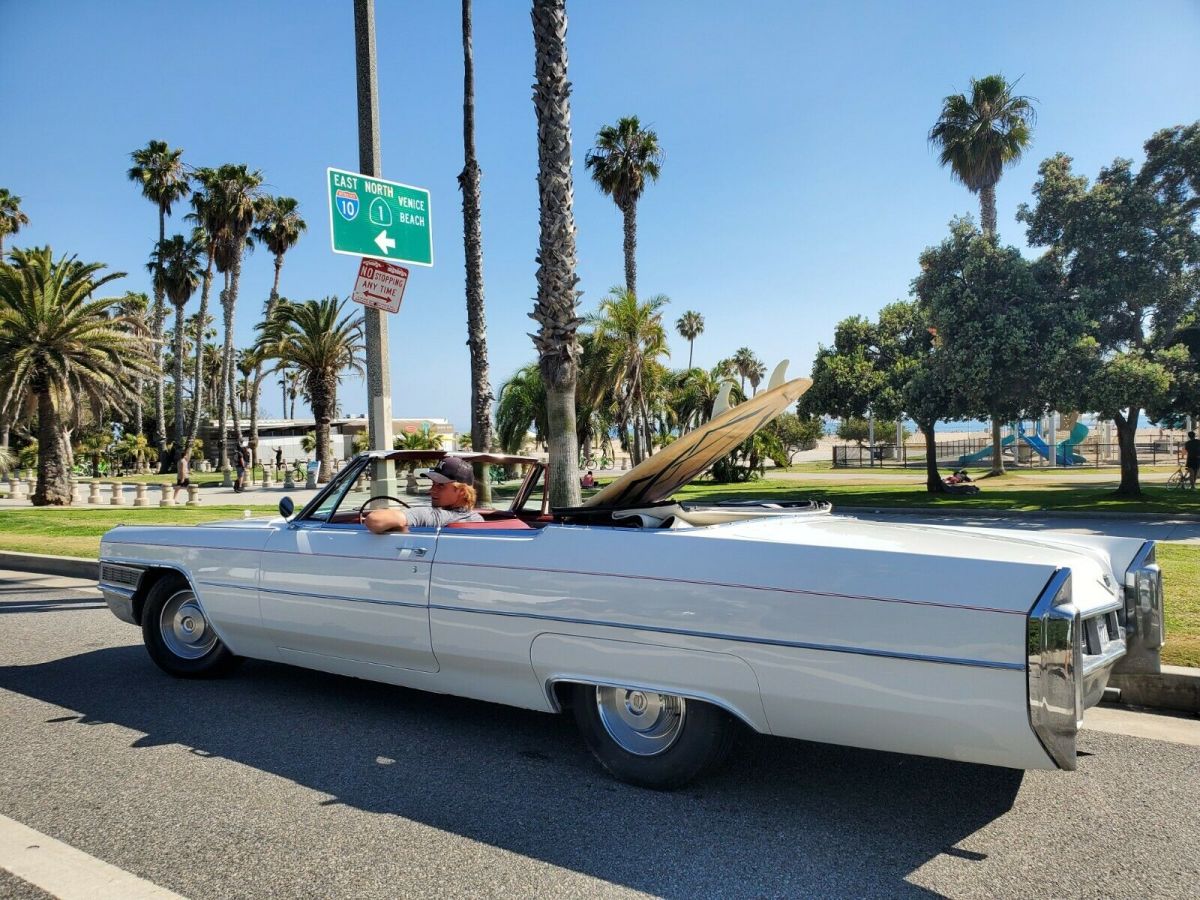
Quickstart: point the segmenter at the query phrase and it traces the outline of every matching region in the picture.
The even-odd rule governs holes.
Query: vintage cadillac
[[[285,498],[279,516],[182,527],[117,527],[102,538],[100,588],[115,615],[141,628],[150,657],[166,672],[181,677],[216,676],[246,656],[546,712],[571,710],[593,755],[615,777],[653,788],[677,788],[727,756],[736,727],[792,738],[1026,769],[1076,768],[1076,736],[1086,709],[1100,702],[1113,666],[1156,662],[1162,639],[1162,586],[1153,543],[1140,540],[872,522],[832,515],[824,504],[676,504],[671,495],[790,404],[809,386],[806,378],[784,383],[780,373],[769,390],[719,414],[572,509],[551,509],[546,502],[544,465],[532,458],[462,453],[467,460],[526,468],[525,478],[507,510],[484,511],[484,522],[378,535],[360,524],[365,507],[399,499],[371,497],[367,477],[374,459],[410,464],[442,455],[427,451],[374,452],[355,458],[297,514]]]

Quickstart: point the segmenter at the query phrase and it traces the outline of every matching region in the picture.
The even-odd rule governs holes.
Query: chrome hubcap
[[[682,731],[686,708],[684,699],[676,696],[612,687],[596,687],[596,700],[600,718],[608,734],[621,748],[634,755],[651,756],[664,752],[673,745]]]
[[[160,633],[167,648],[178,657],[186,659],[198,659],[211,651],[217,642],[217,637],[211,628],[191,591],[181,590],[171,596],[163,606],[160,618]]]

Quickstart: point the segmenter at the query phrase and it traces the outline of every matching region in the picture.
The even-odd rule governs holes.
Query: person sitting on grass
[[[476,501],[472,466],[461,458],[447,456],[423,476],[431,479],[430,492],[432,507],[390,508],[369,511],[362,520],[370,532],[378,534],[398,531],[406,532],[411,528],[441,527],[454,522],[481,522],[484,518],[472,510]]]

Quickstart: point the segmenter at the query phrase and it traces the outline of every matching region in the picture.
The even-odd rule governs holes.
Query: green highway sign
[[[329,167],[328,176],[332,252],[424,266],[433,266],[430,195],[428,190]]]

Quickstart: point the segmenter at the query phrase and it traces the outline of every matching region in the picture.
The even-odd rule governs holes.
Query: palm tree
[[[274,257],[274,278],[271,292],[266,305],[265,319],[270,319],[279,297],[279,283],[284,256],[298,241],[307,226],[298,211],[298,201],[290,197],[262,196],[259,201],[256,216],[258,223],[253,229],[253,234]],[[263,374],[260,364],[253,373],[254,388],[252,392],[249,412],[250,424],[250,444],[253,462],[257,464],[259,389]]]
[[[474,75],[472,37],[472,0],[462,0],[462,35],[464,62],[464,96],[463,109],[464,167],[458,178],[463,195],[463,209],[468,339],[471,361],[471,433],[473,450],[484,453],[492,447],[491,405],[494,398],[491,391],[487,349],[481,229],[481,170],[476,158],[474,118]],[[475,464],[475,478],[480,502],[486,506],[491,502],[491,484],[483,464]]]
[[[959,93],[944,98],[941,115],[929,133],[929,142],[940,151],[940,163],[951,168],[952,175],[980,197],[982,230],[987,235],[994,235],[996,230],[995,188],[1005,167],[1016,162],[1031,143],[1031,127],[1035,117],[1032,98],[1013,94],[1016,82],[1009,84],[1001,74],[971,80],[971,98]]]
[[[766,365],[760,360],[756,359],[752,365],[747,369],[747,379],[750,383],[752,388],[752,394],[757,394],[757,388],[767,371]]]
[[[596,363],[616,402],[618,427],[623,431],[630,425],[633,429],[633,457],[635,464],[651,452],[652,440],[648,403],[651,383],[650,367],[669,354],[661,310],[670,301],[665,295],[659,295],[640,302],[635,294],[616,286],[601,302],[598,311],[588,317],[596,344]]]
[[[28,216],[20,209],[21,197],[13,194],[7,188],[0,188],[0,265],[4,261],[4,238],[6,234],[15,234],[24,226],[29,224]]]
[[[958,94],[945,97],[941,115],[929,133],[929,142],[940,150],[940,163],[951,168],[952,175],[980,197],[982,230],[985,236],[994,236],[996,231],[995,187],[1005,166],[1015,163],[1030,145],[1035,114],[1032,98],[1013,94],[1016,82],[1009,84],[1001,74],[971,80],[971,98]],[[1004,473],[1000,420],[992,419],[992,473]]]
[[[94,411],[133,397],[137,378],[155,376],[153,351],[133,335],[126,320],[110,314],[113,298],[94,298],[96,291],[125,273],[100,274],[103,263],[83,263],[70,256],[54,261],[50,247],[12,251],[10,265],[0,266],[0,362],[8,388],[2,406],[7,410],[28,402],[36,402],[39,444],[37,485],[32,500],[35,505],[66,505],[72,501],[68,480],[71,450],[63,429],[75,404],[86,401]]]
[[[185,200],[190,192],[190,178],[182,158],[182,149],[171,149],[165,141],[151,140],[145,147],[131,152],[130,157],[133,164],[127,173],[129,179],[139,185],[143,196],[157,207],[159,220],[158,239],[156,246],[165,239],[165,221],[175,203]],[[165,313],[164,298],[161,282],[161,271],[154,274],[154,303],[151,315],[151,328],[154,345],[154,360],[159,373],[155,381],[155,412],[156,420],[155,443],[160,453],[165,450],[166,437],[165,426],[165,407],[162,368],[163,344],[163,329]]]
[[[114,305],[114,313],[125,321],[135,337],[143,341],[152,335],[152,329],[146,318],[150,302],[146,294],[141,292],[127,291],[125,295],[117,300]],[[139,435],[144,433],[143,422],[143,411],[142,382],[140,378],[135,382],[136,398],[133,404],[134,432]]]
[[[549,466],[548,482],[550,502],[557,507],[578,506],[581,500],[576,453],[575,393],[579,357],[576,260],[569,94],[567,67],[565,0],[534,0],[531,11],[535,49],[535,72],[534,101],[538,130],[539,249],[537,256],[537,296],[532,316],[540,326],[534,341],[546,389]]]
[[[741,347],[735,353],[731,360],[734,369],[740,378],[739,386],[744,395],[745,382],[750,375],[761,363],[749,347]]]
[[[194,233],[202,241],[206,262],[202,277],[200,307],[195,316],[196,351],[193,366],[193,382],[192,413],[188,420],[187,431],[182,445],[184,458],[189,460],[196,445],[205,396],[206,376],[205,332],[209,321],[208,310],[211,287],[217,252],[219,220],[217,206],[213,196],[217,178],[216,170],[209,168],[196,169],[194,177],[201,187],[193,192],[191,199],[192,211],[187,217],[198,225]]]
[[[181,447],[184,436],[185,418],[183,374],[187,331],[184,310],[203,278],[200,258],[204,251],[204,232],[198,228],[189,239],[177,234],[156,247],[154,263],[162,281],[161,288],[175,310],[173,366],[173,379],[175,387],[175,399],[173,440],[176,447]]]
[[[689,342],[689,352],[688,369],[693,368],[693,354],[692,354],[694,339],[704,332],[704,317],[696,311],[688,310],[675,323],[676,331]]]
[[[520,369],[500,388],[496,414],[498,438],[501,448],[505,453],[522,454],[526,436],[531,427],[541,440],[548,434],[548,424],[546,414],[546,390],[539,366],[534,363]]]
[[[362,356],[365,350],[363,318],[352,313],[343,315],[347,299],[328,297],[320,301],[310,300],[300,303],[282,302],[277,305],[270,320],[259,325],[260,339],[257,348],[265,358],[275,359],[297,370],[304,384],[316,422],[317,456],[320,463],[318,481],[327,481],[332,474],[329,438],[330,421],[337,404],[336,390],[342,373],[347,370],[363,374]]]
[[[654,181],[659,177],[663,155],[656,132],[642,128],[636,116],[620,118],[615,126],[603,126],[597,134],[595,147],[585,156],[585,163],[595,182],[603,192],[611,197],[623,214],[624,224],[625,289],[636,296],[636,207],[648,180]]]
[[[249,170],[245,164],[224,164],[218,168],[207,185],[210,195],[212,220],[210,229],[217,237],[215,245],[217,270],[225,276],[225,286],[221,294],[224,317],[224,337],[217,409],[219,461],[227,483],[232,485],[231,470],[228,459],[228,435],[225,428],[225,415],[228,404],[233,416],[233,427],[241,438],[234,397],[234,319],[243,255],[248,245],[259,196],[258,188],[262,181],[262,172]]]

